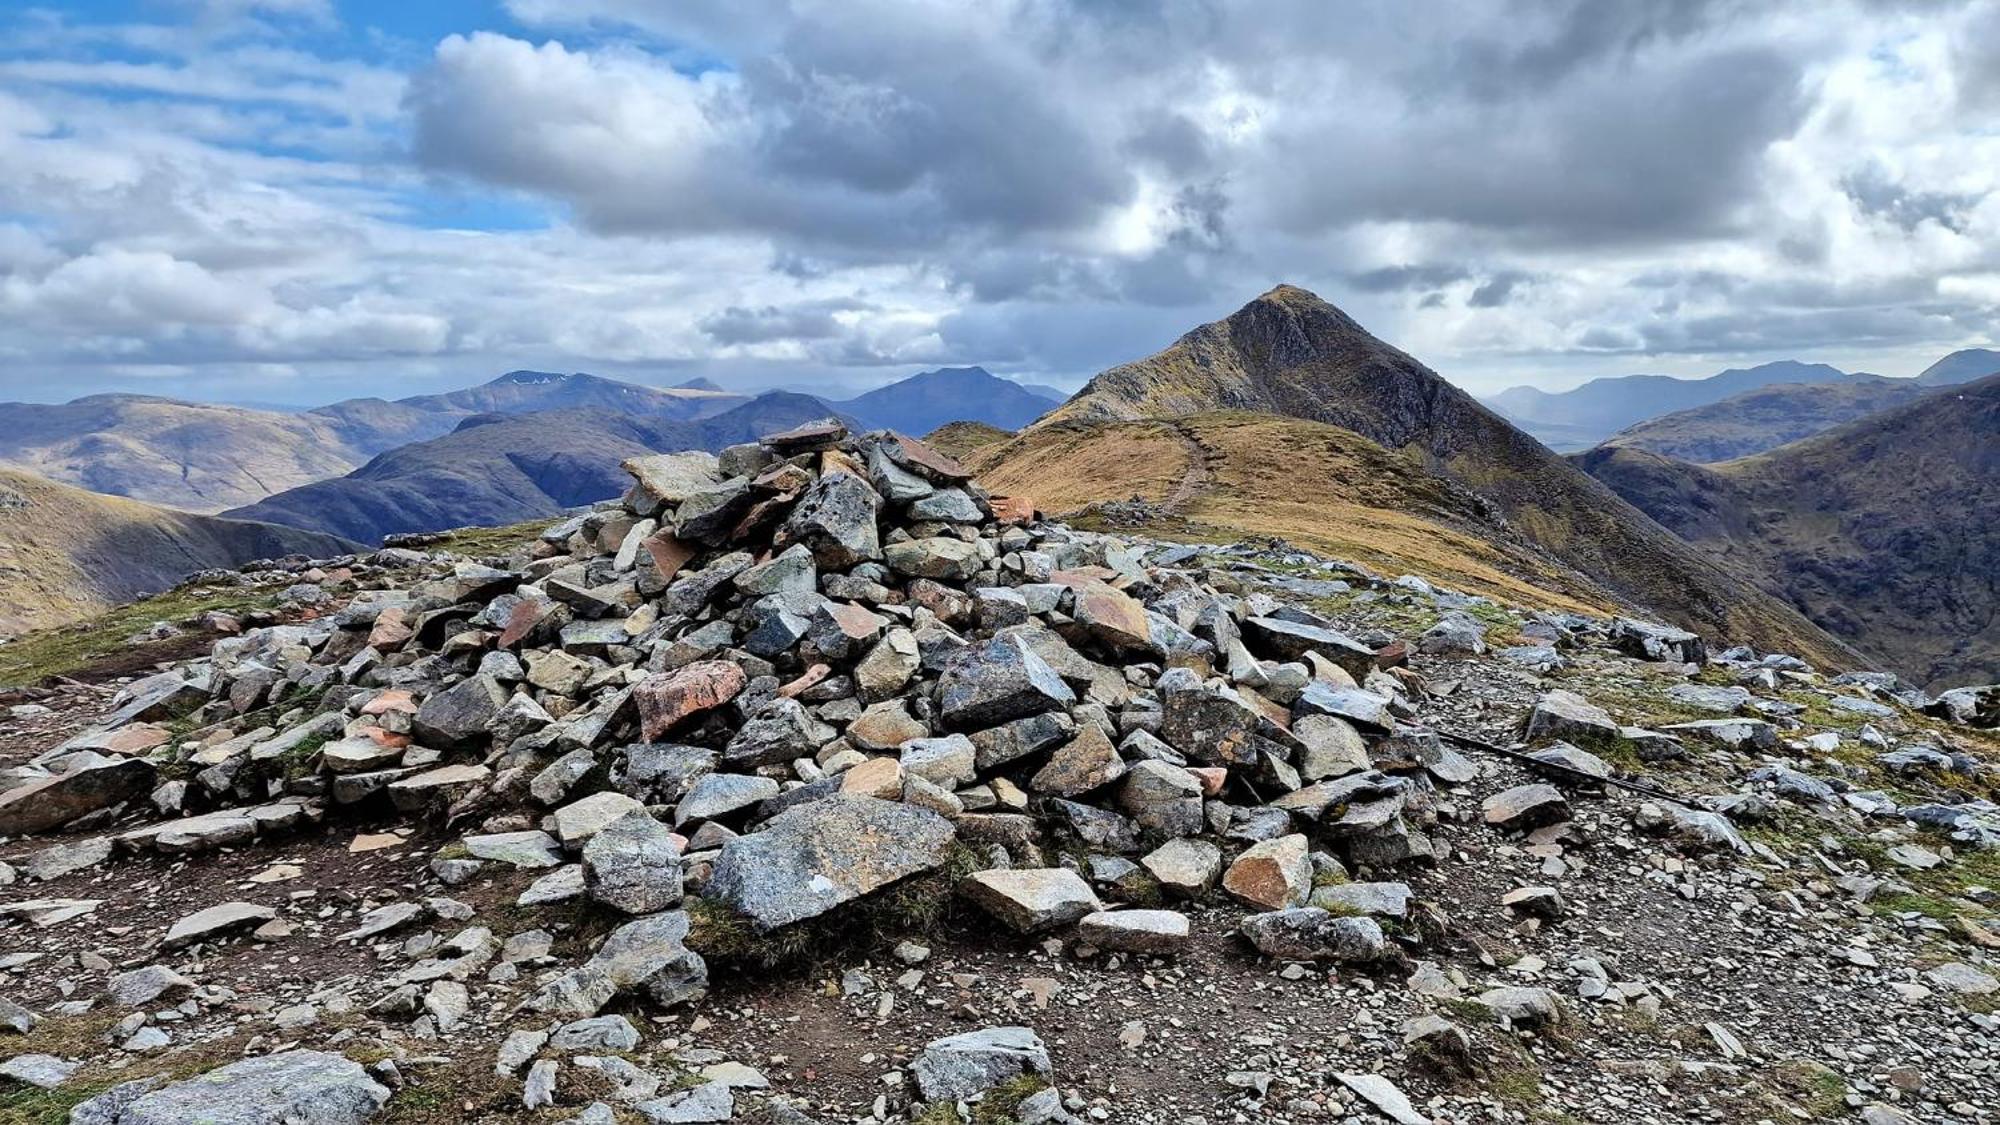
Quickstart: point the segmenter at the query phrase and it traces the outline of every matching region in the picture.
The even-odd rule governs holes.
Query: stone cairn
[[[820,422],[723,450],[637,457],[626,496],[560,523],[504,568],[388,548],[357,565],[384,580],[314,620],[226,636],[208,657],[128,686],[110,722],[16,769],[0,799],[0,835],[121,824],[143,809],[165,817],[109,837],[118,849],[194,854],[384,806],[454,832],[430,868],[448,886],[493,867],[547,869],[521,902],[587,901],[625,918],[586,958],[527,981],[519,1011],[587,1022],[621,997],[670,1009],[702,995],[710,970],[690,934],[720,920],[757,942],[793,927],[826,926],[907,879],[948,875],[957,901],[1021,935],[1071,930],[1082,947],[1118,954],[1168,954],[1190,940],[1191,916],[1176,907],[1219,891],[1242,909],[1227,916],[1254,948],[1275,959],[1328,963],[1395,961],[1425,930],[1393,870],[1435,859],[1436,783],[1469,781],[1474,765],[1413,718],[1406,672],[1324,620],[1204,567],[1196,548],[1147,546],[1039,521],[1024,500],[988,495],[955,460],[914,439]],[[958,1099],[1048,1061],[1031,1031],[1001,1027],[936,1042],[915,1067],[920,1100]],[[475,924],[384,985],[373,1010],[437,1019],[500,954],[495,936]],[[1521,832],[1568,818],[1563,796],[1549,785],[1521,785],[1486,802],[1487,822]],[[1543,737],[1584,737],[1610,720],[1557,692],[1529,720]],[[168,939],[180,944],[269,921],[269,910],[222,907],[183,920]],[[376,910],[349,939],[390,932],[429,909],[415,900]],[[1639,646],[1700,645],[1689,633],[1635,632]],[[1689,828],[1733,835],[1718,816],[1688,813]],[[674,1097],[727,1102],[727,1089]]]

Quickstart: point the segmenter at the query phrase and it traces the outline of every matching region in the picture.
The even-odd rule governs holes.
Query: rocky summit
[[[186,660],[9,693],[0,711],[0,1121],[131,1124],[474,1121],[867,1123],[1740,1121],[1993,1122],[2000,1093],[2000,806],[1994,805],[2000,686],[1927,695],[1884,674],[1845,674],[1641,620],[1532,610],[1264,542],[1177,544],[1040,521],[1027,498],[989,495],[955,459],[919,441],[822,420],[719,451],[635,456],[628,490],[493,555],[387,548],[312,573],[317,590]]]

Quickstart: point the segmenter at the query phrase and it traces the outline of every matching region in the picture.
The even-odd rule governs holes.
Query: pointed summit
[[[1769,647],[1809,652],[1831,663],[1860,663],[1855,654],[1785,605],[1745,584],[1414,358],[1372,335],[1341,310],[1301,287],[1280,284],[1222,320],[1197,327],[1158,354],[1104,371],[1035,428],[1059,422],[1109,422],[1183,418],[1222,411],[1251,412],[1324,423],[1355,433],[1387,451],[1414,459],[1425,471],[1476,497],[1507,528],[1626,600],[1699,632],[1754,640]]]
[[[1422,437],[1429,420],[1411,416],[1412,407],[1451,399],[1456,407],[1485,413],[1476,403],[1411,357],[1370,334],[1343,311],[1304,288],[1282,283],[1221,320],[1197,327],[1156,355],[1102,372],[1049,418],[1053,420],[1100,420],[1172,417],[1217,410],[1250,410],[1334,423],[1395,449]]]

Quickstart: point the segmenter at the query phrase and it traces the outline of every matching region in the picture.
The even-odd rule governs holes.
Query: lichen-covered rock
[[[927,1102],[947,1102],[970,1098],[1023,1075],[1049,1075],[1053,1069],[1047,1049],[1032,1029],[1021,1027],[993,1027],[938,1039],[928,1043],[911,1065],[920,1098]]]
[[[334,1053],[301,1050],[245,1059],[131,1098],[120,1087],[82,1104],[71,1112],[70,1121],[114,1125],[283,1125],[308,1122],[314,1125],[359,1125],[379,1113],[391,1096],[388,1088],[373,1080],[360,1065]]]
[[[843,795],[807,803],[780,813],[755,833],[726,842],[703,893],[724,902],[750,919],[761,932],[813,917],[907,877],[943,865],[954,833],[950,822],[930,811],[868,797]]]

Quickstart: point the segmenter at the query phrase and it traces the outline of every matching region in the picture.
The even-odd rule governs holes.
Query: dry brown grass
[[[1611,601],[1589,583],[1517,543],[1509,543],[1480,518],[1469,496],[1425,469],[1416,459],[1383,449],[1350,431],[1321,423],[1249,413],[1214,413],[1169,421],[1042,426],[975,454],[973,463],[988,488],[1029,497],[1045,512],[1072,512],[1092,502],[1140,497],[1157,502],[1171,496],[1200,453],[1210,477],[1179,514],[1186,522],[1152,529],[1163,535],[1214,541],[1270,536],[1391,573],[1415,573],[1461,589],[1534,606],[1603,612]]]
[[[967,463],[977,471],[980,482],[997,493],[1029,497],[1041,511],[1070,512],[1094,501],[1129,499],[1136,496],[1153,501],[1163,500],[1187,471],[1191,454],[1168,424],[1141,422],[1083,427],[1041,427],[1006,442],[978,449]]]

